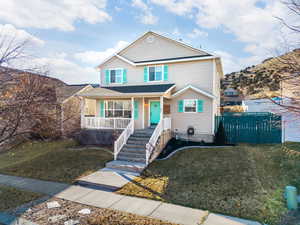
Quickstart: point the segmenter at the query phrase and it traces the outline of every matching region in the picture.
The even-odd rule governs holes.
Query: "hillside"
[[[241,92],[248,98],[257,98],[269,96],[287,96],[292,97],[299,94],[299,87],[295,85],[296,81],[299,81],[300,57],[300,49],[296,49],[278,57],[271,58],[265,59],[262,63],[248,67],[240,71],[226,74],[221,86],[223,92],[226,88],[231,87],[237,89]],[[291,74],[298,74],[295,79],[290,79],[287,81],[283,81],[281,86],[280,81],[285,79],[285,77],[291,77]]]

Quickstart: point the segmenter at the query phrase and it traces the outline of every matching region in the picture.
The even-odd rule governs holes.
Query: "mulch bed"
[[[22,217],[35,223],[43,225],[46,224],[54,224],[58,225],[63,224],[67,221],[71,220],[80,222],[76,224],[89,225],[149,225],[153,224],[158,225],[177,225],[175,224],[166,222],[150,218],[108,209],[99,208],[85,205],[66,200],[56,198],[52,198],[44,202],[36,205],[28,209],[25,213],[21,214]],[[60,207],[48,209],[47,202],[52,202],[55,201],[59,203]],[[77,212],[83,209],[89,209],[92,213],[84,215]],[[58,218],[53,221],[54,217]]]

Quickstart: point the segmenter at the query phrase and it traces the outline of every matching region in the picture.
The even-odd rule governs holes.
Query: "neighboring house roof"
[[[62,103],[69,98],[75,95],[79,92],[83,91],[88,87],[93,87],[90,85],[84,84],[82,85],[68,85],[60,87],[57,87],[56,90],[57,101],[60,103]]]
[[[137,97],[146,96],[159,96],[169,92],[171,89],[175,87],[175,85],[173,84],[162,84],[158,85],[134,85],[122,86],[108,87],[94,88],[92,89],[79,94],[79,96],[92,97],[121,97],[125,98],[137,96]]]
[[[175,85],[173,84],[160,84],[156,85],[139,85],[121,86],[103,87],[104,88],[122,93],[144,93],[151,92],[149,93],[161,92],[159,93],[167,91],[169,89]]]
[[[189,85],[187,86],[173,94],[172,97],[174,97],[184,93],[186,91],[190,89],[194,90],[194,91],[204,95],[208,97],[213,99],[216,98],[214,95],[206,91],[202,90],[199,88],[193,86],[193,85]]]

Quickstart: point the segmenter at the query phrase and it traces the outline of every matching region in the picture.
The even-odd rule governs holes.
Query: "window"
[[[111,69],[110,72],[110,83],[122,83],[123,78],[122,75],[123,69]]]
[[[109,101],[105,101],[105,117],[108,118],[114,117],[125,118],[131,118],[131,103],[130,101],[114,100],[107,100]]]
[[[185,99],[184,102],[184,112],[197,112],[197,100],[195,99]]]
[[[149,79],[147,80],[152,81],[161,81],[163,78],[163,66],[150,66],[149,68],[148,66],[149,75],[148,73]]]

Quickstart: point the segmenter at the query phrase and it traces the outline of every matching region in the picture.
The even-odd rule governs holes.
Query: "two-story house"
[[[164,131],[169,131],[183,138],[189,136],[195,140],[209,142],[213,142],[215,117],[219,113],[220,95],[220,80],[223,76],[222,64],[219,57],[209,53],[150,31],[146,33],[130,44],[103,62],[98,66],[100,73],[100,86],[80,95],[86,99],[93,99],[96,105],[96,112],[94,117],[86,117],[82,114],[82,128],[93,129],[121,129],[122,133],[115,143],[115,159],[135,161],[131,159],[137,151],[131,150],[135,148],[145,148],[144,156],[137,162],[149,163],[155,145]],[[128,151],[123,154],[126,148],[133,151]]]

